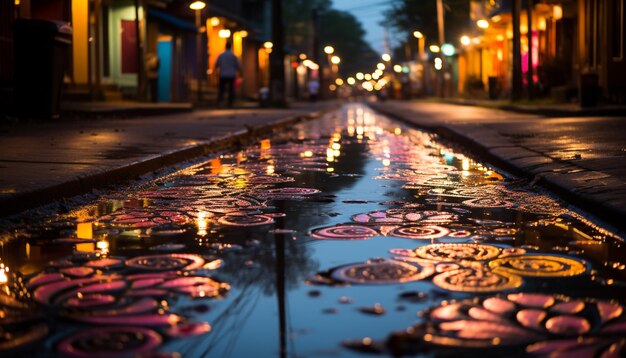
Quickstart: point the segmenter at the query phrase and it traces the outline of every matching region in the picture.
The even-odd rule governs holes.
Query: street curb
[[[190,105],[188,106],[158,107],[153,108],[147,107],[131,107],[97,108],[90,110],[82,110],[64,109],[61,113],[62,120],[66,120],[78,118],[87,119],[110,118],[130,118],[145,117],[178,114],[189,113],[194,110],[194,106]]]
[[[517,165],[503,156],[496,155],[492,150],[481,143],[447,126],[437,125],[430,126],[418,123],[403,115],[391,110],[387,110],[376,104],[368,103],[368,106],[378,112],[415,127],[438,134],[444,139],[458,143],[476,157],[484,160],[517,176],[528,179],[549,190],[564,200],[577,206],[586,208],[584,209],[623,232],[626,231],[626,224],[623,220],[626,216],[626,208],[610,205],[601,200],[577,191],[572,187],[568,187],[567,183],[556,174],[550,175],[543,173],[536,174]],[[517,148],[526,149],[521,147]]]
[[[581,108],[578,110],[562,110],[554,108],[543,107],[539,106],[534,108],[526,107],[522,105],[511,104],[489,105],[482,104],[471,100],[461,101],[446,99],[437,100],[441,103],[465,106],[469,106],[501,110],[523,114],[536,115],[547,117],[581,117],[604,116],[608,117],[619,116],[626,116],[626,109],[618,108],[605,108],[599,107]]]
[[[71,180],[26,192],[16,194],[12,196],[0,199],[0,217],[5,217],[31,209],[65,198],[86,194],[93,190],[116,184],[121,184],[137,178],[148,173],[152,172],[214,152],[231,148],[241,145],[259,136],[268,134],[277,129],[306,120],[310,120],[318,118],[329,112],[336,110],[338,106],[332,106],[328,108],[305,114],[291,116],[258,126],[252,127],[229,134],[198,144],[159,154],[115,168],[88,173]]]

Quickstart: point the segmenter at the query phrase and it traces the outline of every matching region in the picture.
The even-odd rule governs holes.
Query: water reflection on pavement
[[[359,356],[365,352],[383,355],[565,354],[621,356],[625,353],[626,318],[623,311],[624,249],[619,238],[521,181],[508,177],[439,141],[431,134],[406,128],[357,104],[259,141],[258,145],[220,155],[149,183],[108,194],[65,215],[25,218],[22,226],[6,228],[0,253],[0,351],[3,356],[157,356],[174,357]]]

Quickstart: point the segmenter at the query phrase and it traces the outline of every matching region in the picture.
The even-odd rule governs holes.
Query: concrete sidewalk
[[[509,100],[487,100],[475,99],[453,98],[447,98],[445,99],[430,99],[433,101],[460,105],[475,106],[508,111],[525,114],[537,115],[551,117],[580,117],[609,116],[626,117],[626,106],[622,105],[599,105],[595,107],[582,107],[577,103],[513,103]]]
[[[178,114],[190,112],[194,109],[192,103],[174,103],[170,102],[160,103],[141,102],[131,101],[116,101],[96,102],[93,101],[89,102],[61,102],[61,113],[64,118],[79,119],[88,119],[113,118],[111,117],[123,118],[171,114]]]
[[[228,146],[265,132],[270,132],[273,128],[320,115],[339,106],[339,102],[293,103],[289,109],[232,109],[202,110],[182,114],[131,118],[101,118],[77,119],[35,122],[0,122],[0,216],[17,213],[55,200],[89,192],[93,189],[133,179],[139,176]]]
[[[528,178],[544,185],[569,201],[578,205],[612,224],[621,230],[626,230],[626,117],[570,117],[554,118],[465,105],[457,105],[427,101],[389,101],[370,103],[373,108],[383,113],[425,129],[433,131],[452,141],[460,142],[481,157],[517,175]]]

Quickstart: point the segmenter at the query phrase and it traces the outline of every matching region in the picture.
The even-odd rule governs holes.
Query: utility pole
[[[134,4],[135,22],[134,21],[135,28],[137,59],[137,91],[136,93],[138,101],[144,99],[145,81],[144,61],[143,46],[143,38],[141,30],[140,17],[139,18],[140,10],[140,0],[134,0]]]
[[[533,76],[534,78],[533,63],[533,41],[532,30],[533,32],[532,22],[533,0],[527,0],[527,31],[528,51],[527,66],[528,64],[527,78],[527,82],[528,100],[533,100],[534,96],[534,83]]]
[[[443,0],[437,0],[437,12],[438,30],[438,34],[439,46],[441,47],[442,44],[445,43],[445,35],[444,31],[445,27],[444,20],[444,13]]]
[[[282,13],[282,0],[272,0],[272,41],[273,45],[271,54],[270,55],[270,95],[271,101],[274,106],[282,107],[286,106],[284,55],[284,29]]]
[[[197,30],[196,39],[196,61],[197,79],[197,83],[196,94],[198,103],[202,103],[202,79],[204,75],[204,70],[202,64],[204,59],[202,59],[204,51],[201,50],[202,46],[202,36],[201,27],[202,9],[198,10],[195,10],[195,22]]]
[[[445,34],[444,13],[443,0],[437,0],[437,12],[438,32],[439,47],[440,49],[445,42]],[[445,56],[441,53],[442,67],[437,73],[438,83],[438,91],[440,97],[444,97],[445,92],[444,89],[444,82],[445,80],[444,73],[446,70]]]
[[[521,56],[521,41],[520,24],[521,4],[521,0],[514,0],[512,13],[513,17],[512,19],[513,33],[513,65],[511,98],[513,101],[520,100],[522,96],[522,79]]]
[[[313,60],[319,67],[318,71],[319,93],[320,97],[324,98],[325,92],[323,89],[325,88],[324,81],[323,70],[323,66],[320,60],[320,55],[319,32],[319,14],[317,8],[313,8],[311,16],[312,20],[313,38],[312,48]]]

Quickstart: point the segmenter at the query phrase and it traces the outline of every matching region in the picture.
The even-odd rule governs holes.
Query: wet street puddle
[[[149,182],[104,195],[63,215],[22,218],[22,223],[4,227],[0,252],[0,352],[1,356],[141,357],[291,357],[384,355],[536,355],[625,356],[626,316],[624,312],[625,250],[619,237],[521,180],[510,178],[426,133],[403,126],[354,103],[317,120],[303,123],[259,141],[257,145],[222,154]]]

